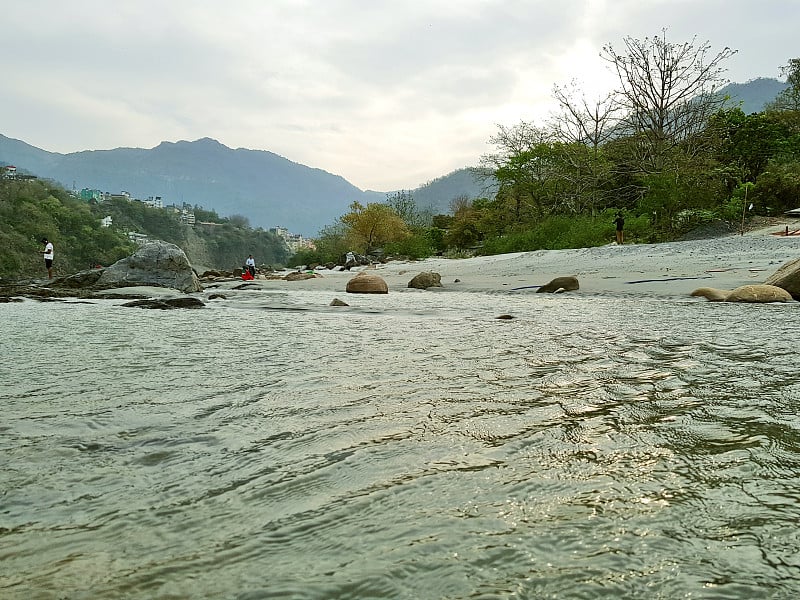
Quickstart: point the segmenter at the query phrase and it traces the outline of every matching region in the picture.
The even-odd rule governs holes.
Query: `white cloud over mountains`
[[[236,0],[224,4],[202,0],[27,0],[6,8],[0,23],[0,47],[4,60],[0,133],[51,151],[65,152],[126,146],[150,148],[161,142],[213,137],[227,146],[269,150],[301,163],[339,174],[361,188],[383,190],[411,188],[460,167],[476,164],[499,124],[512,125],[521,120],[544,120],[552,106],[551,87],[575,79],[596,94],[609,89],[612,80],[599,54],[605,43],[621,49],[623,37],[652,37],[666,27],[669,40],[709,42],[715,52],[727,46],[739,50],[727,63],[729,80],[742,82],[755,77],[778,77],[779,67],[797,56],[796,26],[800,21],[800,2],[795,0],[735,1],[643,0],[408,0],[403,3],[375,0]]]

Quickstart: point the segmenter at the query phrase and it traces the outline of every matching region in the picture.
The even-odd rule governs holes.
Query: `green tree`
[[[785,76],[789,87],[781,92],[773,103],[769,104],[767,108],[768,111],[800,111],[800,58],[794,58],[789,60],[785,66],[781,67],[781,75]]]
[[[363,207],[359,202],[355,202],[350,205],[351,212],[341,217],[341,221],[347,229],[347,238],[355,250],[367,254],[389,242],[396,242],[408,237],[409,233],[408,227],[401,217],[389,205],[378,203],[370,203]]]

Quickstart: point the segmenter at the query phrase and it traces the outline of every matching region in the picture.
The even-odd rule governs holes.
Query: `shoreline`
[[[742,285],[762,283],[783,264],[800,256],[800,236],[781,236],[772,234],[785,230],[785,223],[746,232],[712,238],[651,244],[609,245],[597,247],[561,250],[545,250],[459,259],[434,257],[416,261],[395,261],[344,271],[318,270],[315,278],[291,282],[280,279],[257,279],[249,283],[260,289],[315,290],[345,293],[347,281],[359,271],[375,273],[386,281],[390,293],[408,289],[408,282],[418,273],[430,271],[441,274],[442,288],[428,288],[427,292],[442,293],[449,291],[493,293],[533,292],[556,277],[576,276],[581,289],[570,294],[608,294],[658,296],[689,296],[693,290],[703,287],[731,290]],[[233,287],[227,282],[223,285],[208,284],[206,290]]]
[[[240,289],[245,285],[247,289],[286,292],[312,290],[347,296],[346,283],[360,271],[374,273],[384,279],[391,293],[442,293],[455,292],[478,293],[535,293],[537,288],[557,277],[576,276],[581,289],[568,293],[572,295],[606,295],[689,298],[693,290],[703,287],[731,290],[744,285],[762,283],[785,263],[800,257],[800,235],[776,235],[789,227],[790,231],[800,227],[800,221],[785,220],[745,232],[709,238],[649,244],[610,244],[598,247],[558,250],[542,250],[458,259],[434,257],[416,261],[392,261],[341,271],[322,269],[315,271],[313,278],[291,281],[280,278],[257,278],[252,281],[230,278],[201,282],[205,291],[186,294],[174,289],[149,286],[124,287],[89,292],[93,297],[122,298],[165,298],[190,295],[202,298],[218,293]],[[419,290],[408,288],[409,281],[421,272],[434,272],[440,274],[442,286]],[[48,279],[30,281],[27,285],[39,291],[49,290]],[[52,288],[54,297],[79,295],[70,293],[59,293],[58,288]],[[22,293],[22,297],[45,295]],[[280,273],[284,275],[297,270],[288,269]]]

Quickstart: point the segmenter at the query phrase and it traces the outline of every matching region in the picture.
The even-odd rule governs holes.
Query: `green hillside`
[[[97,265],[108,265],[134,252],[137,245],[128,239],[128,233],[133,232],[174,243],[183,249],[196,269],[231,269],[241,265],[249,253],[255,256],[259,264],[282,265],[289,253],[282,239],[266,231],[252,229],[240,220],[221,218],[212,211],[195,210],[201,221],[214,221],[216,225],[195,228],[180,222],[179,215],[170,209],[152,208],[140,202],[118,199],[101,202],[81,200],[73,196],[61,186],[50,181],[34,179],[6,179],[0,169],[0,264],[0,278],[40,278],[44,276],[41,238],[46,237],[54,244],[56,251],[54,265],[56,275],[70,274]],[[113,220],[111,226],[103,227],[100,220],[108,216]]]

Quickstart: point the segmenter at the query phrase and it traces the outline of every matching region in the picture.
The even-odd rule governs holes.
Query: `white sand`
[[[574,275],[580,282],[580,293],[686,296],[699,287],[711,287],[729,290],[745,284],[761,283],[787,261],[800,257],[800,236],[776,236],[771,233],[785,231],[784,223],[746,233],[709,239],[653,244],[631,244],[567,250],[539,251],[460,259],[431,258],[412,262],[392,261],[366,269],[379,275],[388,283],[389,291],[406,289],[413,276],[421,272],[432,271],[441,274],[443,288],[432,288],[428,291],[441,293],[451,290],[474,292],[498,292],[522,289],[533,292],[536,286],[545,284],[555,277]],[[266,289],[313,289],[344,293],[347,281],[357,273],[357,268],[349,272],[320,270],[317,278],[302,281],[256,280],[255,284]],[[788,222],[790,230],[800,228],[800,222]]]

